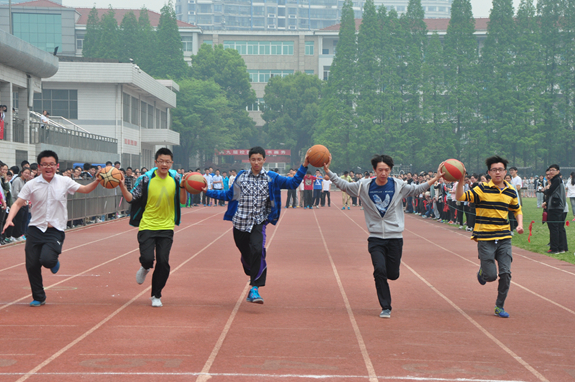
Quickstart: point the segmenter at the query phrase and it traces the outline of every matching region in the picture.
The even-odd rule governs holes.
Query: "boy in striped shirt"
[[[457,186],[456,193],[456,200],[474,203],[476,207],[476,221],[471,239],[478,242],[478,253],[481,265],[477,275],[478,280],[481,285],[497,280],[497,268],[499,269],[499,276],[498,295],[495,308],[495,315],[504,318],[510,317],[504,309],[504,303],[510,287],[511,275],[512,250],[510,225],[507,219],[508,211],[514,212],[518,223],[517,230],[519,234],[523,234],[523,217],[520,204],[518,200],[517,193],[513,186],[504,180],[507,170],[508,161],[498,156],[494,156],[485,160],[491,179],[488,183],[480,183],[475,187],[466,192],[463,191],[465,170]]]

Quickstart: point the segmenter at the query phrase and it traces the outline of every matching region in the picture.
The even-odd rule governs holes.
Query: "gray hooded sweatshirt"
[[[374,237],[382,239],[392,239],[403,238],[402,234],[404,230],[404,216],[402,199],[411,196],[419,195],[429,189],[428,182],[418,185],[411,185],[399,179],[389,177],[388,181],[395,181],[395,192],[383,219],[374,203],[369,196],[369,184],[375,179],[369,178],[363,178],[356,182],[350,183],[338,177],[331,171],[329,171],[330,180],[340,189],[351,196],[356,196],[361,199],[367,227],[370,233],[369,237]]]

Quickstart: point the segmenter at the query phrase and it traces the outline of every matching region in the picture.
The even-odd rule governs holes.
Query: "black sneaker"
[[[486,283],[486,282],[483,278],[483,273],[481,267],[480,269],[477,273],[477,277],[478,281],[481,285],[485,285]]]

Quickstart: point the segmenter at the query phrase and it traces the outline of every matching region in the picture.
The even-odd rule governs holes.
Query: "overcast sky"
[[[95,5],[99,8],[107,8],[111,2],[113,4],[113,8],[118,9],[122,8],[133,9],[140,9],[144,4],[148,9],[159,12],[160,10],[167,1],[163,0],[115,0],[113,2],[110,0],[63,0],[63,5],[70,7],[83,7],[90,8]],[[489,0],[471,0],[474,16],[478,18],[488,17],[492,2]],[[520,0],[513,0],[516,8],[519,4]]]

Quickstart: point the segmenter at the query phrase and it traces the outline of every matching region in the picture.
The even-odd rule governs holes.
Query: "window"
[[[147,128],[147,105],[145,102],[141,101],[141,118],[140,116],[141,122],[141,126],[145,128],[146,126]]]
[[[250,78],[250,82],[255,83],[267,83],[271,77],[275,76],[279,76],[284,77],[288,75],[295,73],[293,70],[247,70]]]
[[[431,12],[435,12],[436,11],[436,7],[434,6],[429,6],[428,8],[427,6],[427,11]]]
[[[78,50],[82,50],[83,48],[83,42],[85,38],[85,35],[83,34],[78,34],[76,37],[76,49]]]
[[[156,114],[156,124],[155,128],[157,129],[161,128],[161,111],[158,109],[157,108],[155,112]]]
[[[124,93],[123,94],[123,121],[129,123],[130,121],[130,97],[128,94]]]
[[[263,28],[265,25],[265,18],[261,17],[254,17],[253,20],[253,25],[254,27],[258,27]]]
[[[282,7],[280,8],[278,8],[278,16],[285,16],[286,14],[286,9]]]
[[[147,105],[148,114],[147,121],[147,128],[151,128],[150,129],[154,128],[154,106],[150,105]]]
[[[78,119],[78,111],[77,90],[44,90],[43,92],[34,94],[34,111],[41,113],[43,110],[47,110],[52,116],[60,116],[67,119]]]
[[[212,24],[212,16],[210,15],[199,15],[201,16],[197,16],[197,24]]]
[[[281,28],[285,28],[285,19],[278,19],[278,27]]]
[[[131,108],[132,106],[131,115],[131,123],[134,125],[139,125],[139,101],[136,97],[131,97]]]
[[[314,42],[312,41],[306,41],[305,44],[305,55],[314,55]]]
[[[331,54],[329,52],[329,49],[325,48],[322,49],[322,54],[325,55]]]
[[[314,74],[314,70],[305,70],[305,74],[312,75]]]
[[[445,12],[446,10],[446,8],[444,7],[438,7],[438,11],[441,12]]]
[[[254,6],[253,9],[253,15],[256,16],[263,16],[265,14],[265,10],[264,6]]]
[[[272,42],[262,41],[224,41],[224,48],[236,49],[241,55],[294,55],[294,41],[276,41]],[[268,25],[272,25],[272,24],[268,18]],[[254,27],[256,24],[254,18]]]
[[[396,6],[396,10],[399,12],[405,12],[406,8],[405,6]]]
[[[213,45],[213,41],[211,40],[207,40],[203,41],[203,44],[207,44],[211,46]]]
[[[167,123],[167,112],[163,111],[161,113],[161,129],[166,129],[168,128]]]
[[[185,36],[185,35],[181,37],[182,43],[182,48],[184,52],[192,52],[193,46],[193,36]]]
[[[330,72],[330,66],[324,66],[323,70],[324,70],[323,78],[324,80],[328,80]]]
[[[212,8],[211,4],[198,4],[198,12],[201,13],[212,13]]]
[[[42,50],[49,52],[53,52],[57,46],[62,48],[62,18],[60,14],[39,14],[19,13],[15,12],[12,14],[13,26],[13,35],[33,45]]]
[[[293,15],[293,16],[297,15],[297,8],[288,8],[288,15]]]

